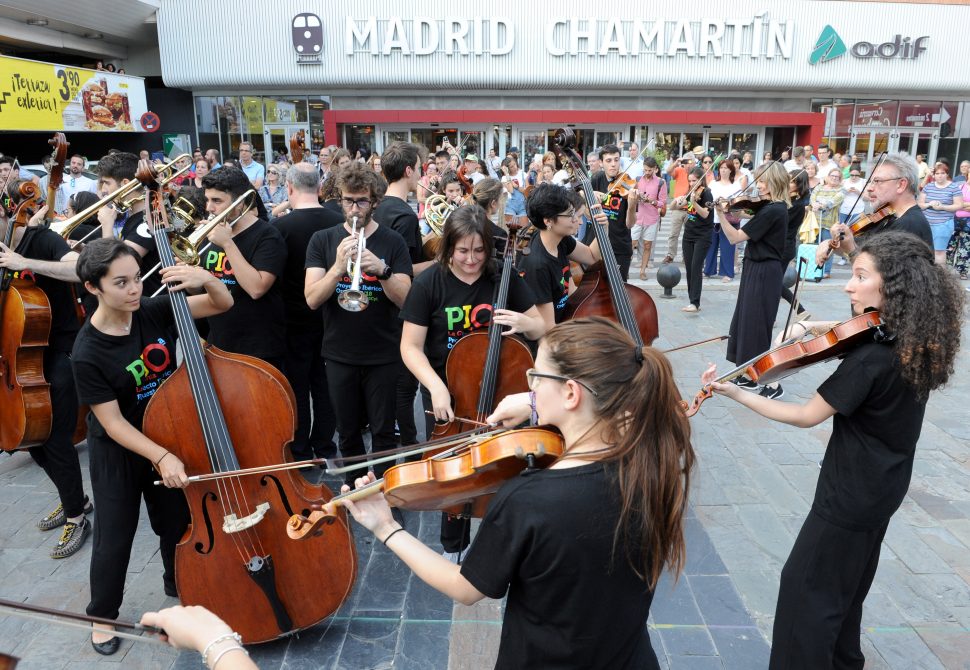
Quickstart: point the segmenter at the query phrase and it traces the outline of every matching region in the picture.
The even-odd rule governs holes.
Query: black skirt
[[[738,365],[770,349],[772,337],[772,328],[778,309],[781,295],[783,272],[783,265],[779,260],[751,261],[745,258],[737,301],[729,332],[729,338],[727,350],[727,360]]]

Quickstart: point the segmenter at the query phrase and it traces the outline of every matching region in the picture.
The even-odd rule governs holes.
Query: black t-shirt
[[[684,238],[690,240],[697,240],[710,238],[714,228],[714,209],[713,205],[708,205],[707,209],[708,213],[707,217],[700,217],[695,208],[691,206],[687,211],[687,216],[684,222]],[[700,196],[695,200],[702,204],[710,203],[714,200],[710,188],[704,187],[701,192]]]
[[[368,296],[368,307],[360,312],[350,312],[339,306],[338,295],[350,289],[352,280],[345,266],[334,292],[321,307],[324,332],[322,351],[324,359],[355,365],[382,365],[400,361],[401,322],[398,317],[399,309],[385,294],[383,285],[377,277],[361,272],[360,290]],[[391,268],[393,273],[412,274],[412,266],[406,245],[402,237],[392,229],[379,225],[366,240],[367,249]],[[341,241],[350,236],[345,226],[341,225],[313,234],[306,255],[306,267],[329,269],[336,262],[336,251]]]
[[[934,248],[932,233],[924,213],[918,206],[914,205],[900,216],[895,217],[877,229],[878,231],[889,230],[910,232],[923,240],[932,248]]]
[[[494,496],[461,568],[461,574],[484,595],[498,599],[508,594],[496,668],[621,669],[657,668],[657,661],[646,633],[646,623],[653,595],[644,581],[635,574],[621,545],[614,554],[614,533],[621,513],[614,467],[596,463],[561,470],[541,470],[509,480]]]
[[[787,227],[783,260],[790,260],[794,258],[796,254],[798,243],[798,231],[804,221],[805,209],[810,203],[810,195],[807,195],[800,199],[792,201],[791,205],[788,209],[788,223]]]
[[[628,208],[628,201],[626,197],[622,197],[616,193],[611,193],[605,203],[600,204],[609,221],[608,229],[611,246],[616,257],[625,259],[633,257],[631,231],[626,224]],[[609,186],[609,181],[606,176],[605,172],[597,172],[591,179],[591,184],[596,191],[605,193]]]
[[[123,417],[140,431],[147,404],[159,387],[176,369],[175,343],[177,338],[169,295],[163,294],[154,298],[142,297],[140,307],[133,315],[130,333],[123,336],[108,335],[96,329],[89,320],[80,329],[72,353],[72,363],[79,403],[93,405],[117,400]],[[89,436],[113,443],[92,412],[88,418]]]
[[[761,208],[752,219],[743,224],[742,230],[748,235],[749,239],[745,251],[745,261],[759,262],[773,260],[780,262],[783,258],[788,222],[788,209],[784,202],[770,202]]]
[[[208,318],[210,329],[207,339],[211,344],[224,350],[265,359],[282,357],[285,353],[285,316],[281,285],[281,281],[287,258],[287,247],[279,231],[264,220],[260,219],[233,237],[233,241],[245,259],[257,270],[273,274],[277,280],[263,296],[256,301],[238,284],[224,250],[215,244],[202,254],[201,266],[223,282],[235,298],[233,307],[226,312]]]
[[[51,311],[51,326],[48,340],[50,349],[54,351],[71,352],[79,327],[70,284],[32,271],[27,270],[12,273],[13,278],[19,278],[33,283],[47,295]],[[48,229],[39,227],[28,227],[15,251],[29,261],[31,259],[41,261],[57,261],[70,252],[70,248],[61,236]],[[84,291],[79,285],[74,288],[79,292]]]
[[[522,255],[517,269],[534,294],[536,303],[540,305],[548,303],[553,303],[556,324],[563,320],[568,296],[568,287],[571,274],[568,256],[576,249],[576,240],[570,236],[566,236],[559,242],[556,256],[551,255],[542,243],[540,234],[536,234],[530,241],[529,254]]]
[[[872,342],[851,349],[837,369],[817,390],[822,398],[837,411],[833,421],[833,431],[826,449],[812,510],[832,523],[851,530],[877,529],[888,520],[903,500],[910,482],[916,445],[920,435],[926,403],[919,401],[912,387],[902,379],[892,345]]]
[[[414,281],[400,314],[401,319],[428,328],[425,344],[425,353],[435,371],[443,369],[450,350],[461,337],[471,332],[487,329],[490,324],[498,278],[491,268],[486,267],[486,271],[472,284],[467,284],[459,279],[449,270],[445,271],[436,263],[420,274]],[[514,271],[510,277],[508,301],[508,309],[521,313],[527,311],[536,304],[528,284]]]
[[[288,328],[302,330],[323,329],[319,309],[311,310],[307,304],[304,293],[305,281],[305,261],[310,239],[316,232],[340,225],[344,218],[323,207],[310,208],[293,210],[288,214],[274,220],[273,224],[281,234],[287,249],[287,259],[283,272],[281,285],[287,324]]]
[[[373,219],[379,224],[395,231],[400,234],[406,244],[412,264],[421,263],[424,259],[420,229],[417,215],[407,202],[395,196],[385,196],[373,213]]]
[[[148,225],[144,220],[144,212],[139,212],[129,215],[122,225],[119,236],[121,240],[133,242],[148,251],[141,260],[140,267],[143,275],[155,267],[159,262],[159,257],[153,235]],[[156,270],[152,275],[143,280],[143,295],[151,296],[162,286],[159,272]]]

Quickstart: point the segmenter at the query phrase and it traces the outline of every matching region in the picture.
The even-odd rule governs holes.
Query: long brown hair
[[[482,238],[486,259],[492,259],[494,252],[494,241],[491,229],[484,210],[476,204],[467,204],[452,212],[446,220],[443,231],[437,259],[443,270],[447,271],[456,246],[459,241],[467,236],[478,235]],[[482,272],[488,271],[488,262]]]
[[[581,381],[596,391],[598,396],[592,398],[597,422],[592,428],[609,448],[600,452],[582,454],[583,458],[615,463],[621,507],[620,517],[614,536],[614,554],[620,545],[626,548],[626,558],[634,570],[653,589],[665,568],[678,575],[685,562],[684,522],[691,472],[696,457],[690,442],[690,425],[684,414],[670,364],[663,355],[651,347],[637,348],[630,336],[617,324],[601,316],[564,321],[548,332],[542,340],[550,360],[562,375]]]

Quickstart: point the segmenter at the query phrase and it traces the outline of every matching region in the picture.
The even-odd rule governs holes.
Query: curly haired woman
[[[945,384],[954,371],[963,313],[963,292],[947,269],[934,263],[934,252],[920,239],[908,233],[888,231],[868,239],[853,263],[853,274],[845,288],[855,316],[875,308],[884,324],[870,340],[849,351],[838,367],[806,404],[785,403],[748,393],[731,384],[715,383],[713,366],[701,378],[716,392],[735,400],[767,418],[800,427],[813,427],[834,416],[832,434],[827,446],[812,508],[800,531],[782,573],[774,626],[770,669],[863,668],[865,660],[860,643],[861,610],[877,569],[881,543],[891,518],[908,490],[928,394]],[[833,324],[806,321],[790,327],[796,337]]]

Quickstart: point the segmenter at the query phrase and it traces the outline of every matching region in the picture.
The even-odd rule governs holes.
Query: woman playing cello
[[[168,294],[153,298],[143,298],[138,253],[119,239],[103,238],[88,244],[77,259],[77,273],[86,290],[98,298],[98,309],[82,327],[75,341],[71,361],[80,402],[90,405],[88,438],[92,489],[98,512],[95,522],[91,568],[91,600],[86,612],[94,617],[117,618],[122,601],[126,571],[139,516],[140,502],[144,498],[153,530],[159,536],[164,572],[163,578],[165,595],[177,596],[174,573],[174,551],[190,520],[183,494],[176,489],[188,483],[182,461],[141,433],[141,425],[147,404],[159,387],[176,369],[174,318]],[[194,319],[225,312],[233,305],[232,295],[219,280],[201,268],[181,265],[162,269],[162,280],[173,290],[196,288],[206,292],[187,298]],[[121,639],[96,629],[91,644],[99,654],[110,655],[117,651]],[[152,486],[157,470],[166,487]]]
[[[963,292],[946,269],[934,264],[934,253],[923,241],[908,233],[886,232],[867,240],[853,263],[853,274],[846,287],[854,316],[874,307],[886,328],[876,339],[850,350],[836,370],[805,405],[786,403],[744,392],[732,384],[711,383],[712,389],[771,419],[801,427],[812,427],[833,416],[833,429],[822,464],[812,508],[799,533],[782,573],[774,626],[770,669],[863,668],[864,660],[860,644],[860,625],[863,604],[877,569],[881,543],[890,519],[907,493],[929,392],[943,385],[953,373],[963,313]],[[797,337],[819,325],[804,321],[790,326]],[[705,384],[713,381],[713,367],[704,373]]]
[[[467,205],[453,212],[446,220],[437,263],[415,278],[400,315],[403,320],[401,351],[403,362],[421,383],[425,407],[432,407],[436,419],[447,422],[455,419],[445,375],[445,367],[449,351],[463,335],[487,328],[492,321],[510,328],[505,334],[520,333],[535,341],[545,332],[545,324],[535,305],[531,291],[519,275],[513,272],[510,277],[509,309],[492,310],[497,282],[493,260],[493,239],[490,223],[478,205]],[[467,523],[451,529],[446,523],[441,531],[445,551],[456,556],[468,545]],[[462,380],[448,380],[455,384]],[[427,434],[432,432],[429,424]]]
[[[508,481],[493,499],[461,567],[450,564],[394,522],[382,494],[345,504],[354,516],[429,585],[465,604],[508,595],[497,668],[660,668],[647,634],[646,621],[657,581],[665,568],[678,572],[684,561],[683,518],[693,460],[689,426],[678,404],[678,393],[668,361],[652,347],[638,347],[620,326],[601,317],[568,321],[556,326],[540,342],[535,368],[528,373],[531,392],[505,397],[488,421],[516,425],[530,418],[559,428],[565,440],[565,455],[552,466]],[[370,481],[371,475],[358,480],[358,487]]]

